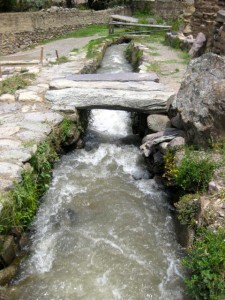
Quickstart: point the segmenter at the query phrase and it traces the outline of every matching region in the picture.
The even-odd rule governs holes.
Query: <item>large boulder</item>
[[[225,58],[211,53],[207,53],[200,57],[191,61],[188,67],[186,75],[181,85],[180,89],[169,110],[169,114],[171,118],[177,117],[179,120],[179,125],[177,127],[186,131],[188,139],[192,143],[204,146],[208,146],[217,139],[225,137],[225,118],[224,114],[225,110]]]

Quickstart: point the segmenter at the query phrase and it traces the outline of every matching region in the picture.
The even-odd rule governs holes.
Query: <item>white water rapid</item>
[[[131,134],[130,116],[127,112],[115,111],[93,110],[91,114],[91,120],[86,139],[86,149],[76,150],[62,157],[60,161],[55,165],[51,187],[44,197],[34,224],[36,230],[32,237],[31,254],[22,262],[20,273],[11,289],[11,299],[24,300],[74,300],[78,299],[91,300],[142,300],[146,299],[183,300],[183,278],[180,260],[182,251],[176,239],[172,217],[170,215],[166,192],[160,190],[154,180],[148,179],[148,173],[139,150],[136,146],[124,144],[121,139]],[[123,60],[122,50],[117,50],[125,47],[121,46],[110,47],[108,52],[113,51],[103,68],[107,69],[107,64],[111,67]]]

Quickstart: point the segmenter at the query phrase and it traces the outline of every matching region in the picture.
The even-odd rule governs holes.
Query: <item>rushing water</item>
[[[50,188],[44,198],[34,223],[36,230],[32,237],[32,244],[30,256],[22,263],[20,273],[13,286],[10,299],[39,300],[67,300],[78,299],[93,300],[130,299],[137,300],[148,299],[179,300],[183,299],[183,278],[180,260],[181,250],[176,240],[173,223],[167,202],[167,195],[157,185],[154,180],[148,179],[148,173],[138,148],[132,145],[123,144],[123,138],[131,134],[129,113],[117,111],[92,110],[92,121],[89,127],[86,139],[86,149],[77,150],[65,156],[57,163],[53,172],[53,180]],[[122,53],[123,46],[109,47],[101,72],[108,72],[108,67],[116,66],[115,72],[121,69]],[[130,66],[122,62],[123,70],[129,71]]]

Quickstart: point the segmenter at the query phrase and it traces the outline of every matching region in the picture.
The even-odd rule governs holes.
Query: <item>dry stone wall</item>
[[[42,11],[38,12],[16,13],[2,13],[0,17],[0,55],[14,53],[26,47],[36,43],[44,39],[48,39],[82,27],[93,24],[107,24],[111,14],[124,14],[124,10],[121,6],[116,8],[100,11],[91,11],[93,10],[84,11],[76,9],[55,11],[56,12],[48,12]]]
[[[219,11],[217,14],[216,20],[214,28],[213,37],[213,52],[221,55],[225,55],[225,10],[219,10]]]
[[[180,18],[183,12],[183,6],[184,2],[181,0],[156,0],[155,3],[154,10],[153,10],[155,15],[160,17],[164,19],[175,19]]]
[[[225,36],[225,0],[195,0],[194,3],[195,10],[191,18],[190,22],[190,26],[191,32],[184,32],[185,34],[192,33],[196,37],[199,32],[203,32],[207,39],[206,52],[212,52],[224,55],[225,53],[225,44],[224,40]]]
[[[182,14],[183,10],[183,0],[133,0],[132,5],[132,9],[134,10],[147,11],[151,11],[155,15],[161,18],[168,19],[175,19],[179,17]]]

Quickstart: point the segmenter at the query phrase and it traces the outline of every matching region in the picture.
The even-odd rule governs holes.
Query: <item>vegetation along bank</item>
[[[184,260],[184,265],[189,271],[186,281],[187,291],[194,299],[225,299],[225,277],[224,273],[225,261],[225,237],[224,222],[225,218],[224,177],[224,126],[223,122],[224,100],[223,96],[224,58],[216,54],[208,53],[190,61],[186,74],[175,97],[171,98],[168,104],[168,113],[157,117],[144,115],[134,116],[137,129],[143,137],[141,149],[148,165],[151,173],[168,187],[173,195],[177,195],[174,200],[180,222],[189,228],[190,232],[194,233],[193,237],[189,244],[187,256]],[[40,144],[30,160],[26,171],[21,175],[22,181],[16,185],[12,192],[6,194],[5,202],[10,197],[7,220],[8,224],[1,226],[2,234],[12,227],[21,228],[28,224],[37,207],[37,198],[44,192],[48,185],[53,161],[57,157],[56,152],[61,152],[62,146],[69,137],[74,126],[79,129],[79,124],[71,124],[71,120],[67,119],[58,123],[57,129],[53,129],[47,140]],[[149,62],[149,49],[153,56],[157,57],[157,49],[153,49],[154,41],[160,44],[162,35],[153,35],[150,45],[148,38],[137,37],[134,46],[138,51],[132,51],[132,44],[126,52],[129,57],[129,52],[134,54],[133,60],[137,70],[146,72],[150,70],[158,73],[165,81],[164,67],[169,62]],[[88,49],[94,55],[101,56],[102,51],[97,42]],[[7,247],[9,242],[3,238],[2,248]],[[17,229],[11,233],[16,237],[21,234]],[[181,71],[174,69],[174,76]],[[7,204],[2,212],[7,213]],[[91,68],[91,63],[84,71]],[[20,207],[20,213],[16,210]],[[98,64],[99,60],[94,62]]]

